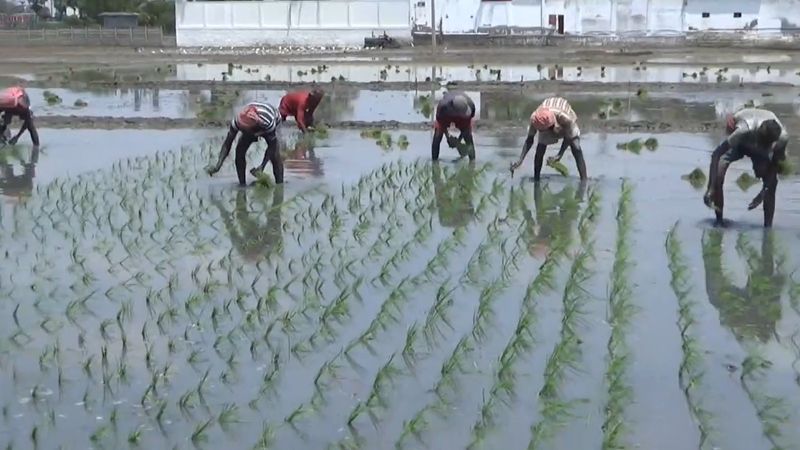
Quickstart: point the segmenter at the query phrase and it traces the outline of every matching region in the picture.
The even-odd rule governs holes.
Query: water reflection
[[[238,189],[232,211],[229,211],[229,200],[220,198],[216,195],[211,195],[211,201],[218,209],[232,244],[238,253],[248,261],[255,262],[273,255],[280,255],[283,251],[282,218],[282,207],[284,200],[284,191],[283,186],[276,186],[268,193],[262,190],[249,188]],[[248,201],[248,195],[254,196],[259,200],[263,201],[264,207],[257,210],[251,210]],[[259,219],[266,216],[266,223],[262,223]],[[266,201],[271,195],[271,202]]]
[[[616,119],[638,121],[685,121],[689,120],[704,121],[715,120],[718,115],[714,104],[710,102],[690,102],[677,98],[649,98],[645,93],[638,97],[634,91],[630,96],[621,95],[609,96],[596,95],[592,96],[568,96],[570,104],[580,118]],[[481,103],[480,116],[481,120],[527,122],[531,114],[547,96],[528,96],[505,92],[481,92]]]
[[[313,142],[302,139],[295,143],[288,152],[283,153],[284,161],[284,166],[287,171],[302,175],[317,178],[322,178],[325,174],[323,167],[323,160],[316,155]]]
[[[39,152],[38,146],[34,146],[26,159],[24,152],[19,146],[6,146],[0,149],[0,194],[12,198],[18,199],[29,196],[33,188],[33,180],[35,176],[35,169],[38,162]],[[16,173],[14,162],[22,163],[22,170],[20,174]]]
[[[530,255],[536,258],[544,258],[550,250],[553,239],[561,234],[563,230],[571,230],[579,217],[580,205],[586,194],[588,183],[584,181],[579,183],[577,189],[570,183],[557,192],[552,192],[550,183],[534,183],[534,211],[532,212],[525,202],[522,206],[524,224],[523,239],[527,242]]]
[[[478,178],[474,163],[459,165],[456,169],[443,168],[440,163],[431,163],[431,175],[434,187],[435,197],[435,204],[440,224],[445,227],[456,228],[468,225],[475,218],[475,209],[473,205],[474,194],[477,190]]]
[[[776,324],[781,318],[781,294],[787,279],[784,257],[775,258],[775,235],[769,229],[763,232],[760,252],[752,246],[746,233],[739,232],[736,247],[738,255],[746,261],[748,274],[745,286],[740,288],[730,278],[723,265],[723,233],[720,229],[705,230],[702,239],[702,248],[707,294],[711,303],[719,312],[721,325],[729,327],[739,341],[756,339],[761,342],[768,342],[775,334]]]

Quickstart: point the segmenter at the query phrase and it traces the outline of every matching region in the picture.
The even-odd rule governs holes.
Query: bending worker
[[[314,113],[319,104],[324,96],[324,91],[321,89],[315,89],[309,92],[307,91],[298,91],[290,92],[281,99],[279,106],[279,110],[282,120],[285,121],[287,117],[292,116],[294,117],[298,128],[304,133],[310,128],[314,127]]]
[[[281,115],[276,107],[264,103],[254,102],[245,106],[237,116],[231,121],[227,135],[222,145],[217,163],[207,168],[207,172],[212,175],[219,171],[231,148],[233,141],[240,132],[241,134],[236,147],[235,156],[235,162],[238,179],[241,186],[245,185],[246,154],[251,145],[261,137],[267,142],[267,148],[260,166],[249,171],[252,175],[257,176],[263,171],[268,161],[272,163],[274,177],[277,184],[283,183],[284,168],[279,149],[279,142],[277,136],[277,129],[281,121]]]
[[[569,146],[575,160],[581,181],[587,179],[586,167],[580,143],[580,130],[577,124],[577,116],[567,101],[560,97],[552,97],[545,100],[531,115],[528,131],[519,160],[511,165],[512,172],[521,166],[533,144],[535,135],[539,132],[539,138],[534,161],[534,180],[539,181],[544,156],[547,146],[562,141],[560,149],[556,157],[548,159],[558,163]]]
[[[438,103],[434,123],[434,134],[431,151],[432,160],[438,161],[442,138],[447,135],[448,146],[456,149],[462,140],[466,143],[470,161],[475,161],[475,152],[472,131],[472,126],[476,110],[474,103],[464,92],[448,91]],[[460,136],[456,138],[448,135],[448,128],[453,125],[460,130]],[[465,156],[459,148],[460,157]]]
[[[704,203],[715,210],[717,224],[722,224],[724,203],[723,186],[726,173],[731,163],[746,157],[750,158],[755,176],[762,179],[762,189],[748,206],[748,210],[753,210],[763,202],[764,227],[772,227],[775,204],[775,197],[780,167],[786,157],[786,147],[788,140],[788,133],[773,112],[763,109],[747,108],[727,117],[726,129],[729,135],[712,153],[707,190],[704,196]]]
[[[20,87],[11,87],[0,92],[0,113],[2,113],[2,122],[0,125],[0,140],[5,140],[5,135],[7,130],[11,123],[14,116],[18,116],[22,121],[22,125],[18,133],[7,142],[12,145],[16,144],[20,136],[27,130],[29,133],[34,146],[39,146],[39,140],[38,133],[34,124],[33,113],[31,109],[30,100],[24,89]]]

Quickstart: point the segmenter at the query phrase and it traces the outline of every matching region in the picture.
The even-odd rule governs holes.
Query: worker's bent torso
[[[281,117],[278,109],[271,105],[257,102],[253,102],[244,107],[233,120],[232,125],[239,131],[259,137],[268,135],[276,132],[281,121]]]
[[[580,137],[580,130],[577,124],[577,115],[567,100],[560,97],[551,97],[544,100],[539,107],[545,107],[551,110],[555,116],[556,122],[558,126],[556,130],[546,130],[539,132],[539,144],[550,145],[556,143],[561,139],[566,138],[571,140]]]

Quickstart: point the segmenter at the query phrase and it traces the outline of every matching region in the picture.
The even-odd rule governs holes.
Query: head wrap
[[[544,106],[538,107],[531,116],[531,123],[537,131],[544,131],[555,125],[556,121],[554,113],[548,108]]]

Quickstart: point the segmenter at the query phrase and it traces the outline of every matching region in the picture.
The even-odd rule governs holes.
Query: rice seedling
[[[691,184],[693,188],[699,190],[704,188],[707,179],[705,174],[702,169],[696,167],[693,171],[688,174],[682,176],[682,179],[687,180]]]
[[[645,148],[646,148],[651,151],[655,151],[658,147],[659,144],[657,139],[654,137],[650,137],[645,140],[644,143]]]
[[[698,303],[690,298],[691,288],[689,279],[691,271],[684,258],[680,242],[677,237],[677,222],[670,230],[667,236],[665,244],[671,276],[671,287],[678,301],[678,311],[679,315],[677,323],[681,336],[683,356],[679,368],[679,380],[690,411],[697,424],[700,436],[699,449],[715,448],[713,433],[712,415],[703,405],[703,401],[698,390],[702,388],[704,375],[703,350],[698,346],[695,327],[697,321],[695,310]]]
[[[548,158],[546,162],[548,166],[553,168],[554,169],[560,174],[563,176],[568,176],[569,172],[568,168],[564,164],[559,161],[557,161],[554,159]]]
[[[737,178],[736,183],[739,188],[744,192],[748,191],[752,186],[758,183],[758,180],[747,172],[744,172]]]
[[[634,310],[631,300],[631,287],[628,279],[630,267],[629,255],[630,249],[629,234],[631,230],[633,214],[632,207],[632,188],[626,179],[622,184],[617,214],[617,235],[614,262],[611,274],[608,321],[611,326],[611,333],[607,344],[608,354],[608,363],[605,377],[608,387],[608,397],[606,402],[603,426],[603,436],[602,449],[620,448],[625,445],[623,441],[626,431],[625,409],[632,400],[632,391],[626,379],[630,356],[626,341],[626,331],[630,325]]]
[[[43,96],[45,100],[45,102],[49,105],[54,105],[62,103],[62,99],[56,94],[48,90],[43,91]]]

